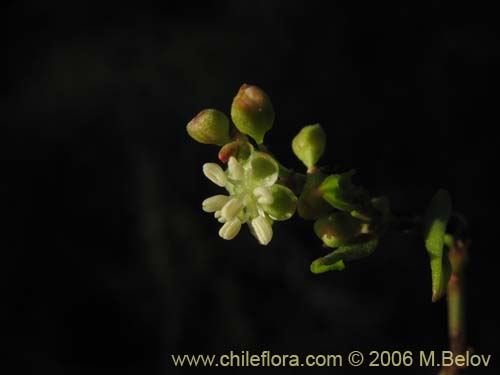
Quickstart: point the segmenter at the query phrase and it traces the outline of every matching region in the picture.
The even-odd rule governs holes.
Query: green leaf
[[[312,273],[321,273],[332,270],[342,270],[340,262],[342,262],[342,266],[344,266],[344,262],[347,262],[364,258],[373,253],[378,244],[378,238],[370,238],[365,241],[361,241],[340,247],[329,254],[323,257],[317,259],[312,263],[310,268]]]
[[[424,232],[425,246],[430,257],[430,261],[432,281],[432,301],[435,302],[444,296],[451,273],[451,268],[449,262],[448,255],[443,253],[444,244],[447,224],[451,213],[452,204],[450,195],[446,190],[440,189],[435,194],[430,203],[425,216],[424,225]]]
[[[353,211],[357,211],[361,209],[361,189],[355,186],[351,182],[351,178],[355,173],[354,169],[346,173],[330,175],[326,178],[320,186],[319,189],[324,199],[332,206],[340,210],[349,212]]]
[[[345,265],[343,261],[341,260],[332,264],[324,264],[318,259],[311,263],[310,268],[311,272],[315,274],[319,274],[324,273],[330,271],[341,271],[345,269]]]

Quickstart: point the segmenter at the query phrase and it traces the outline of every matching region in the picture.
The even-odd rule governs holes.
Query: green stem
[[[465,309],[465,292],[464,288],[465,284],[464,276],[464,272],[467,261],[467,255],[469,243],[461,240],[453,241],[448,254],[452,267],[452,273],[447,288],[448,327],[450,349],[454,356],[465,354],[466,348],[466,332]],[[461,369],[457,367],[453,366],[442,370],[441,374],[452,375],[457,374]]]
[[[465,334],[464,323],[464,318],[465,314],[462,288],[463,290],[462,280],[456,276],[452,276],[448,286],[448,296],[447,300],[448,306],[448,321],[450,341],[450,345],[451,349],[454,354],[462,354],[464,351]]]

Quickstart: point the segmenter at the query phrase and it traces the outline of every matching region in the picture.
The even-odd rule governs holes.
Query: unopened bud
[[[326,136],[322,128],[319,124],[305,126],[295,137],[292,142],[292,148],[294,153],[297,157],[300,160],[309,168],[313,167],[324,153],[326,144]]]
[[[239,131],[252,137],[258,144],[262,144],[266,132],[271,129],[274,121],[275,113],[271,101],[265,92],[257,86],[243,84],[240,88],[232,103],[231,113],[231,117],[235,125]]]
[[[225,114],[215,109],[206,109],[202,111],[187,124],[187,131],[190,136],[197,141],[204,144],[224,145],[226,143],[230,141],[229,129],[230,127],[229,120]]]

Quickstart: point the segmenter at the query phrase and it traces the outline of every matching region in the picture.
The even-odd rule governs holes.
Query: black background
[[[201,174],[202,163],[216,160],[217,148],[194,143],[185,133],[185,125],[199,110],[209,107],[229,112],[231,100],[243,82],[259,85],[272,97],[277,122],[265,141],[284,164],[300,169],[290,149],[290,140],[303,125],[320,122],[328,134],[328,149],[322,163],[341,169],[357,168],[358,180],[374,194],[388,193],[395,211],[421,214],[436,188],[445,187],[451,192],[455,207],[470,219],[473,243],[468,275],[468,341],[477,353],[494,355],[492,366],[498,367],[498,339],[496,209],[492,200],[496,193],[498,104],[496,100],[499,54],[496,12],[478,2],[394,2],[281,2],[256,0],[252,1],[165,1],[161,7],[110,5],[91,6],[86,2],[17,2],[7,8],[7,96],[3,104],[7,136],[2,138],[4,215],[3,270],[9,345],[19,370],[55,374],[157,374],[190,372],[171,365],[170,353],[221,353],[244,350],[294,354],[347,353],[351,350],[441,350],[447,347],[445,302],[431,304],[428,259],[420,240],[409,236],[389,236],[372,257],[349,265],[346,271],[316,276],[309,273],[309,263],[323,252],[309,222],[296,219],[275,225],[275,237],[268,247],[259,246],[245,227],[235,240],[227,242],[217,237],[218,223],[201,210],[201,200],[220,191]],[[387,369],[387,373],[434,374],[436,369]],[[368,373],[374,369],[315,369],[325,373]],[[290,368],[272,368],[270,374],[288,374]],[[254,373],[262,369],[231,369],[231,373]]]

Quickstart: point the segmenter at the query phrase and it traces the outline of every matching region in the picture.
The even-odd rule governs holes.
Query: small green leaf
[[[345,269],[345,265],[343,261],[341,260],[335,263],[331,264],[324,264],[319,260],[322,258],[320,258],[311,263],[310,267],[310,271],[315,274],[319,274],[324,273],[330,271],[341,271]]]
[[[430,261],[432,280],[432,301],[435,302],[445,295],[449,278],[451,274],[451,269],[447,253],[443,254],[446,227],[451,213],[451,198],[448,192],[443,189],[439,189],[435,194],[430,203],[425,216],[424,225],[424,230],[425,246],[430,257]]]
[[[378,238],[374,237],[365,241],[361,241],[340,247],[329,254],[323,257],[317,259],[312,263],[310,268],[312,273],[321,273],[332,270],[338,270],[344,268],[339,268],[340,266],[339,262],[342,262],[343,267],[343,262],[347,262],[364,258],[372,254],[378,245]]]
[[[431,258],[430,262],[431,266],[431,273],[433,288],[432,298],[432,302],[435,302],[442,298],[445,294],[447,289],[448,282],[451,276],[452,270],[451,263],[447,253],[441,258]]]
[[[352,170],[342,174],[336,174],[328,176],[323,182],[319,188],[320,191],[324,199],[332,206],[340,210],[349,212],[353,211],[360,210],[361,206],[360,201],[361,190],[351,183],[351,179],[355,172],[356,171]]]

